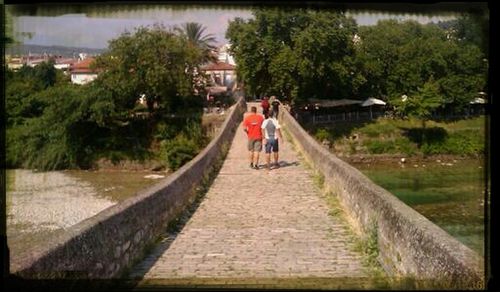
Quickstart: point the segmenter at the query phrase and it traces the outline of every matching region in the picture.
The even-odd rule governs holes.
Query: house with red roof
[[[208,75],[213,84],[217,87],[221,87],[232,88],[236,85],[236,66],[225,62],[214,62],[216,63],[211,63],[201,67],[200,69],[204,74]]]
[[[55,61],[54,67],[57,69],[61,70],[66,74],[68,74],[70,70],[72,65],[78,63],[78,61],[77,59],[69,58],[64,58],[60,57],[62,58],[56,58]]]
[[[98,76],[98,72],[96,69],[92,69],[91,65],[95,60],[96,59],[92,58],[89,57],[77,63],[72,64],[70,67],[71,78],[71,82],[77,84],[85,84],[94,80]]]

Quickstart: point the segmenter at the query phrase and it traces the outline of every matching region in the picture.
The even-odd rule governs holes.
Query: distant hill
[[[5,54],[16,55],[28,55],[28,53],[37,55],[46,53],[52,55],[60,55],[64,57],[78,57],[78,53],[85,53],[91,55],[96,55],[104,53],[108,49],[101,49],[83,48],[75,47],[53,46],[27,45],[25,44],[14,44],[16,45],[6,46],[5,49]]]

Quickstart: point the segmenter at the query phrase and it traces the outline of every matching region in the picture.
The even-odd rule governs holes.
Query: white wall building
[[[90,68],[90,64],[96,59],[92,58],[87,58],[82,61],[72,65],[70,68],[71,76],[71,82],[73,83],[82,85],[92,81],[97,78],[98,74],[96,71]]]
[[[218,58],[219,62],[222,62],[227,63],[232,65],[236,65],[236,64],[233,57],[229,52],[228,50],[229,50],[231,46],[230,44],[226,44],[218,48]]]

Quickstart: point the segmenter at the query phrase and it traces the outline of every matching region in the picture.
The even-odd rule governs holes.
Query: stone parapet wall
[[[287,111],[282,108],[280,112],[280,119],[286,131],[290,133],[304,155],[325,178],[325,184],[339,199],[347,213],[351,224],[359,234],[376,234],[378,243],[379,255],[379,261],[389,275],[396,277],[410,277],[423,280],[436,280],[448,283],[452,286],[477,288],[484,287],[484,258],[460,242],[423,216],[405,204],[388,191],[377,185],[355,168],[340,159],[316,141],[307,133]]]
[[[217,135],[205,149],[189,162],[159,183],[140,192],[135,196],[109,208],[71,227],[63,233],[15,258],[11,257],[11,273],[26,278],[114,278],[119,277],[136,261],[142,258],[146,247],[154,243],[160,234],[165,232],[169,223],[176,219],[185,208],[195,200],[196,190],[212,170],[232,140],[246,109],[244,98],[240,97],[232,109]]]

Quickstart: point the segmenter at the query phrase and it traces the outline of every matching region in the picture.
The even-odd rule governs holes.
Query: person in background
[[[261,102],[262,112],[264,116],[268,115],[270,107],[269,99],[267,95],[265,95]]]
[[[262,136],[261,127],[264,120],[263,116],[257,113],[257,109],[254,105],[251,108],[251,113],[245,117],[242,125],[244,130],[247,134],[248,140],[248,146],[247,146],[249,153],[250,167],[254,169],[258,169],[259,154],[262,149]]]
[[[267,167],[268,171],[272,169],[270,164],[271,156],[271,152],[273,152],[274,158],[274,168],[279,168],[280,166],[278,162],[279,158],[279,141],[283,141],[279,123],[275,116],[274,117],[275,112],[271,112],[271,115],[267,116],[261,126],[263,139],[263,143],[265,148]]]
[[[271,108],[271,112],[275,113],[273,114],[272,114],[277,120],[279,109],[280,101],[275,97],[277,96],[271,96],[269,103],[270,103]]]

